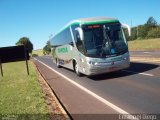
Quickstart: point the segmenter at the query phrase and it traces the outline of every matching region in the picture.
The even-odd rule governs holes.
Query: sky
[[[22,37],[28,37],[33,44],[35,49],[41,49],[45,46],[47,41],[48,41],[51,34],[55,34],[57,32],[65,25],[69,22],[75,19],[90,17],[101,17],[103,16],[108,17],[115,18],[119,19],[121,23],[125,23],[131,26],[135,26],[137,25],[144,24],[150,16],[153,16],[158,23],[160,23],[160,0],[0,0],[0,47],[14,46],[17,41]]]

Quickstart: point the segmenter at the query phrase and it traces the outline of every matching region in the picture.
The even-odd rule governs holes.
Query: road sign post
[[[3,78],[3,72],[1,60],[0,58],[0,64],[1,74]]]
[[[14,62],[19,61],[25,61],[26,63],[27,74],[29,75],[29,69],[28,65],[29,55],[28,49],[26,49],[24,45],[20,45],[22,46],[13,46],[0,48],[0,64],[1,74],[3,77],[2,63]]]
[[[24,47],[25,59],[26,63],[27,73],[29,76],[29,71],[28,62],[27,51],[26,53],[27,49],[26,50],[25,45]]]

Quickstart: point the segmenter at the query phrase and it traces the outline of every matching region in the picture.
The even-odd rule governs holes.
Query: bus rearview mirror
[[[131,36],[131,30],[130,26],[126,24],[122,24],[123,29],[124,28],[127,28],[129,36]]]
[[[83,32],[82,28],[78,27],[74,30],[77,30],[79,34],[80,38],[80,40],[82,40],[83,41],[84,40],[83,33]]]

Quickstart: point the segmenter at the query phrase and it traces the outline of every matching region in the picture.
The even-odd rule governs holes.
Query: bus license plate
[[[112,71],[116,69],[118,67],[110,67],[109,70]]]

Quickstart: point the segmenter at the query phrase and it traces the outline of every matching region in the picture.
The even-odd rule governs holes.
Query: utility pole
[[[1,74],[3,78],[3,72],[1,60],[0,58],[0,64]]]
[[[137,27],[137,40],[138,38],[139,31],[138,26]]]
[[[133,33],[131,32],[130,39],[132,40],[132,34]],[[131,20],[131,30],[132,31],[132,19]]]

